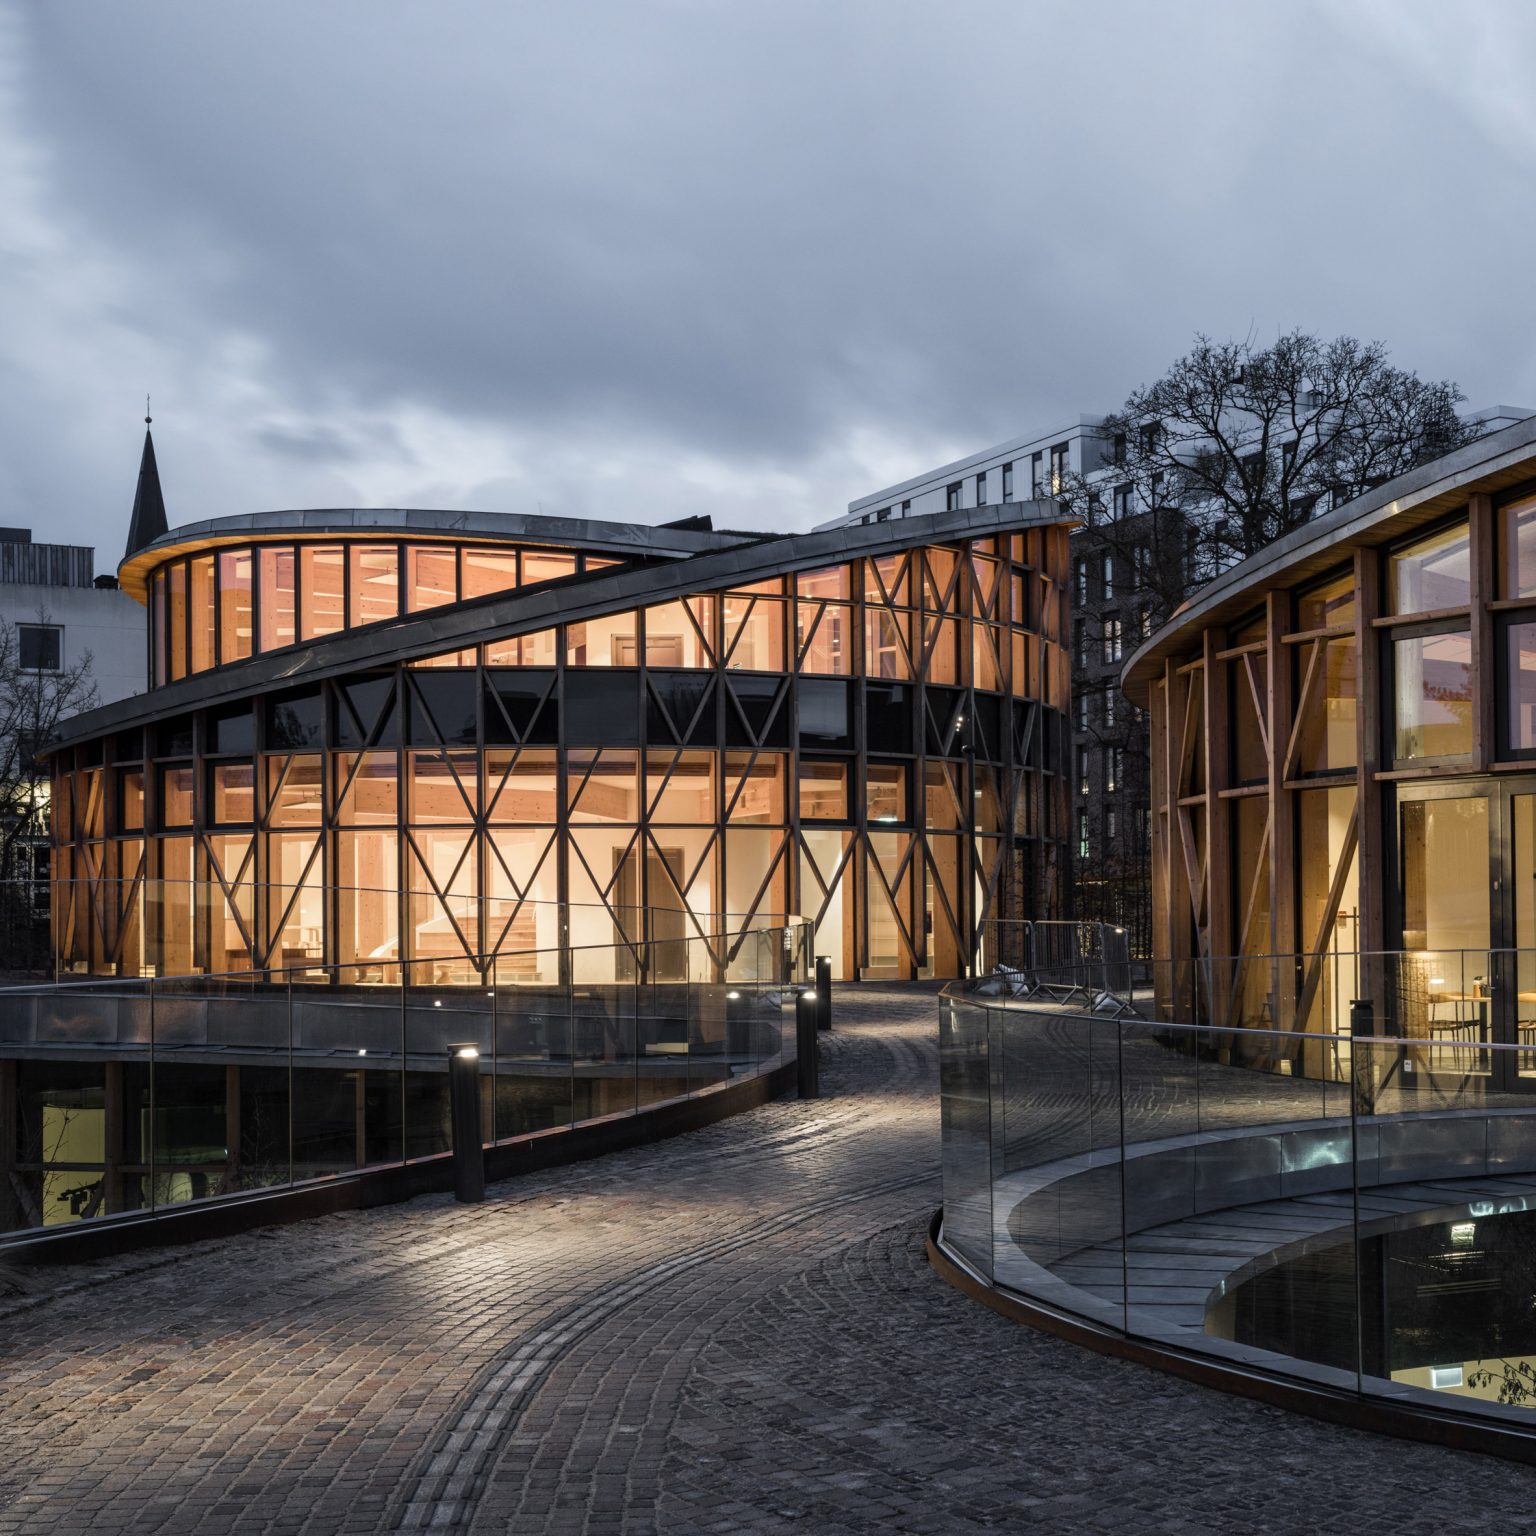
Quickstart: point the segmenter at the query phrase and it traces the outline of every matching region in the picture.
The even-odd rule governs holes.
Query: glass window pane
[[[518,584],[517,552],[509,549],[467,549],[461,551],[462,599],[469,600],[516,588]]]
[[[210,669],[215,664],[214,645],[215,635],[214,556],[208,555],[193,559],[191,566],[191,592],[190,605],[191,627],[191,668],[195,673]]]
[[[785,669],[784,647],[785,605],[781,600],[737,592],[726,594],[723,599],[723,640],[728,668],[734,670],[780,671]]]
[[[713,666],[714,598],[709,595],[699,595],[645,609],[645,649],[647,666],[660,668],[702,668]]]
[[[568,577],[576,572],[576,556],[571,553],[530,549],[522,551],[522,582],[526,585]],[[594,563],[589,561],[589,570]]]
[[[311,639],[339,632],[344,628],[344,552],[341,546],[301,546],[302,608],[300,634],[302,639]]]
[[[163,686],[167,680],[166,615],[165,588],[165,570],[161,569],[155,573],[151,583],[151,644],[154,662],[154,686]]]
[[[1355,643],[1352,637],[1340,638],[1325,643],[1313,673],[1311,695],[1305,702],[1296,765],[1301,772],[1320,772],[1354,768],[1357,760]],[[1300,659],[1301,676],[1304,681],[1310,661],[1310,647],[1306,658]]]
[[[398,834],[395,830],[339,831],[336,838],[338,931],[337,936],[337,962],[362,967],[342,977],[349,984],[387,979],[383,972],[369,974],[368,963],[399,958],[399,860]]]
[[[178,562],[168,571],[169,613],[169,676],[172,681],[187,675],[187,569],[184,563]]]
[[[555,823],[557,817],[558,795],[558,759],[555,750],[524,750],[518,753],[487,751],[486,756],[488,822],[514,825]]]
[[[1296,602],[1296,618],[1294,632],[1306,632],[1318,629],[1353,625],[1356,611],[1353,574],[1349,574],[1299,595]]]
[[[801,673],[828,675],[852,675],[851,617],[853,609],[847,604],[799,601],[795,604],[798,654]]]
[[[567,664],[571,666],[635,666],[638,660],[637,643],[637,614],[630,612],[566,626]]]
[[[233,763],[216,763],[212,771],[212,820],[222,825],[252,823],[254,819],[254,770],[251,761]]]
[[[848,821],[848,797],[849,764],[841,761],[822,761],[802,759],[799,772],[799,814],[802,820]]]
[[[901,823],[909,820],[907,789],[907,769],[905,765],[869,762],[866,771],[868,819],[872,822]]]
[[[484,662],[488,666],[554,667],[557,657],[558,631],[552,628],[531,634],[490,642],[484,648]]]
[[[223,550],[219,555],[219,643],[221,665],[248,658],[252,653],[253,634],[252,619],[252,553],[249,549]]]
[[[1509,749],[1517,751],[1536,749],[1536,623],[1511,624],[1506,633],[1505,718]]]
[[[295,643],[295,555],[293,549],[262,546],[258,553],[260,584],[260,649],[264,652]]]
[[[193,771],[190,765],[163,766],[160,775],[160,795],[161,825],[165,827],[189,827],[193,820]]]
[[[865,605],[865,675],[872,677],[903,679],[911,676],[907,648],[910,641],[910,614],[877,605]]]
[[[1487,950],[1490,936],[1490,904],[1488,802],[1484,797],[1468,797],[1406,801],[1401,808],[1404,886],[1403,948],[1433,951]]]
[[[455,602],[457,598],[457,579],[458,559],[456,549],[438,546],[410,546],[407,550],[406,594],[408,611],[415,612]]]
[[[393,619],[399,614],[399,549],[392,545],[354,545],[349,550],[350,572],[350,625],[354,627]]]
[[[1501,574],[1500,596],[1508,598],[1536,595],[1536,496],[1510,504],[1501,510],[1501,536],[1500,540]]]
[[[924,821],[929,830],[961,830],[968,824],[970,817],[964,804],[963,793],[964,774],[961,765],[930,761],[925,765],[924,782]]]
[[[413,752],[410,756],[410,774],[409,785],[410,819],[413,825],[429,824],[462,823],[473,820],[478,803],[477,756],[471,752]]]
[[[1454,756],[1471,752],[1472,738],[1471,642],[1465,631],[1395,641],[1395,756],[1397,760]]]
[[[727,753],[725,776],[726,818],[730,824],[782,824],[785,820],[785,778],[786,758],[781,754],[760,751],[755,757],[745,752]]]
[[[715,754],[709,752],[684,751],[680,753],[654,752],[647,754],[647,796],[650,820],[655,823],[713,824],[717,818]]]
[[[390,751],[374,751],[362,753],[344,753],[335,755],[335,792],[337,807],[336,820],[338,825],[396,825],[398,821],[399,793],[398,755]]]
[[[268,804],[268,824],[274,827],[317,827],[322,823],[323,795],[320,754],[305,754],[266,758],[266,785]]]
[[[1462,522],[1391,556],[1389,560],[1389,598],[1392,613],[1403,614],[1425,612],[1466,605],[1470,602],[1471,569],[1468,525]]]
[[[640,809],[638,753],[625,751],[595,751],[573,750],[568,753],[567,796],[572,822],[638,822]]]
[[[799,573],[795,579],[797,595],[803,599],[814,599],[846,601],[851,600],[851,574],[849,566],[837,566],[818,570]]]
[[[142,831],[144,826],[144,774],[138,770],[127,770],[122,773],[120,784],[119,831]],[[68,837],[70,829],[66,818],[60,823],[59,831],[60,837]],[[67,807],[67,793],[60,797]]]
[[[904,556],[891,555],[865,561],[865,595],[868,602],[910,605],[911,591],[908,566]]]

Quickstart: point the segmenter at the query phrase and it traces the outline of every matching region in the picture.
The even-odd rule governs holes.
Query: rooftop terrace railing
[[[449,1148],[448,1048],[469,1045],[478,1049],[483,1124],[491,1149],[613,1117],[630,1117],[748,1079],[779,1074],[795,1060],[794,993],[811,978],[810,925],[794,920],[730,934],[668,939],[672,970],[625,944],[477,956],[476,984],[442,975],[438,961],[373,961],[357,966],[314,966],[206,976],[92,979],[0,989],[0,1232],[24,1239],[83,1221],[141,1220],[150,1214],[446,1159]]]
[[[1242,956],[1147,970],[1126,992],[1096,992],[1097,961],[1072,960],[1028,974],[997,954],[992,970],[942,993],[940,1033],[944,1200],[940,1247],[982,1284],[1024,1306],[1177,1359],[1198,1358],[1235,1381],[1246,1373],[1383,1409],[1470,1416],[1512,1434],[1536,1433],[1536,1313],[1529,1304],[1536,1267],[1536,1030],[1524,1017],[1536,1009],[1536,951],[1464,951]],[[1323,1005],[1328,988],[1343,997],[1343,1013]]]
[[[252,879],[57,881],[51,891],[55,980],[92,975],[222,973],[247,970],[324,983],[339,965],[364,982],[371,967],[380,971],[399,961],[437,967],[440,978],[475,986],[498,954],[525,956],[522,969],[531,981],[554,979],[544,974],[543,964],[586,954],[585,979],[596,979],[598,952],[614,956],[611,980],[651,967],[677,972],[689,962],[699,978],[726,962],[732,944],[743,934],[793,920],[789,913],[717,911],[707,900],[663,900],[653,905],[548,901],[501,889],[489,871],[483,883],[489,888],[468,893],[452,888],[482,881],[472,870],[445,877],[446,890],[423,884],[385,887],[324,884],[317,868],[307,879],[260,883]]]

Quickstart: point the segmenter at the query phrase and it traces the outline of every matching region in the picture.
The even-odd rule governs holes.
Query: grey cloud
[[[571,447],[613,441],[817,479],[857,428],[905,446],[971,446],[1117,402],[1187,345],[1193,331],[1269,333],[1295,324],[1385,338],[1403,365],[1458,377],[1475,398],[1536,395],[1529,343],[1505,321],[1499,279],[1514,288],[1532,214],[1505,193],[1519,158],[1321,11],[1299,5],[1075,5],[756,2],[725,6],[602,0],[579,6],[281,0],[244,8],[137,0],[135,6],[29,7],[14,33],[21,123],[37,147],[48,201],[81,249],[118,269],[143,304],[133,319],[169,357],[198,357],[213,329],[259,341],[264,380],[305,428],[224,420],[227,434],[183,449],[198,484],[217,486],[219,453],[249,442],[285,504],[313,500],[305,470],[346,476],[406,450],[327,419],[346,409],[374,419],[417,407],[549,445],[548,485],[514,484],[567,510],[591,492],[570,468]],[[421,462],[423,481],[443,493],[503,482],[495,472]],[[1507,233],[1479,251],[1484,280],[1467,281],[1468,235],[1496,213]],[[825,515],[896,471],[870,481],[818,480]],[[679,480],[670,499],[694,507],[699,485]],[[168,436],[161,454],[173,478],[179,447]]]

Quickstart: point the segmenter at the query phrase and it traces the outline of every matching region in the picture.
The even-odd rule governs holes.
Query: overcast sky
[[[1399,365],[1459,382],[1475,404],[1536,404],[1530,253],[1536,248],[1536,5],[1398,0],[1076,4],[797,0],[579,0],[531,5],[501,0],[77,0],[0,8],[0,521],[98,547],[98,569],[112,569],[125,538],[148,390],[171,524],[274,507],[412,505],[609,516],[655,522],[709,510],[721,526],[800,528],[840,512],[848,500],[950,457],[1116,405],[1205,333],[1267,338],[1290,326],[1385,340]]]

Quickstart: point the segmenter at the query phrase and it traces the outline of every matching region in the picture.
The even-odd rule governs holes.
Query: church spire
[[[129,558],[166,532],[168,527],[150,427],[153,418],[147,413],[145,419],[146,431],[126,550],[124,558]]]

